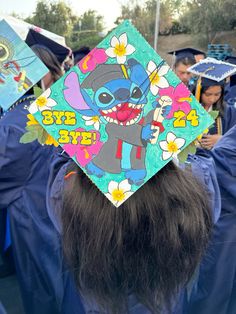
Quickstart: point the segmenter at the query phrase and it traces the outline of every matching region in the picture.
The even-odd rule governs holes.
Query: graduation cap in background
[[[194,65],[189,68],[188,67],[188,71],[198,76],[199,76],[199,78],[197,84],[195,97],[196,97],[198,101],[200,98],[201,91],[201,87],[219,86],[223,86],[225,83],[225,78],[226,78],[236,73],[236,65],[235,65],[225,62],[220,61],[213,58],[207,58]]]
[[[176,57],[176,61],[186,58],[193,59],[191,60],[195,61],[195,56],[200,55],[204,55],[204,57],[206,56],[205,52],[202,51],[194,48],[183,48],[181,49],[180,49],[168,52],[168,54],[170,54]]]
[[[74,60],[74,64],[76,64],[82,59],[90,52],[90,48],[85,46],[78,49],[74,50],[73,49]]]
[[[41,95],[46,106],[39,106],[37,100],[29,106],[29,110],[47,131],[63,148],[107,198],[117,207],[125,201],[182,150],[195,140],[202,132],[212,124],[213,120],[191,94],[187,88],[179,79],[166,63],[150,46],[142,36],[129,21],[125,21],[112,32],[90,53],[88,63],[82,60]],[[57,124],[53,118],[49,125],[44,118],[47,101],[56,113],[60,110],[60,116],[66,117]],[[180,109],[184,117],[180,122],[175,115]],[[35,140],[35,131],[33,136]]]
[[[40,45],[45,47],[49,49],[57,58],[60,64],[64,63],[63,62],[69,54],[70,53],[70,49],[61,45],[58,43],[47,37],[36,31],[32,29],[30,29],[25,40],[26,44],[30,47],[34,46],[35,45]]]

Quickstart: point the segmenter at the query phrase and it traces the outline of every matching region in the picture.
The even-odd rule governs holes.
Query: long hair
[[[46,47],[38,44],[34,45],[31,48],[38,57],[44,63],[51,73],[53,80],[53,82],[56,82],[63,74],[61,66],[55,55]]]
[[[224,100],[224,86],[220,86],[221,88],[221,96],[219,100],[215,103],[213,104],[212,109],[215,110],[219,111],[219,114],[222,118],[224,115],[224,113],[226,104]],[[203,86],[201,89],[200,104],[202,101],[202,97],[201,97],[203,93],[204,93],[210,88],[208,87]]]
[[[119,207],[114,207],[109,201],[77,166],[73,166],[67,171],[76,170],[77,174],[66,180],[64,195],[64,204],[61,217],[63,233],[63,249],[78,288],[86,298],[95,300],[101,309],[113,314],[128,313],[128,295],[132,294],[153,313],[159,313],[164,307],[170,309],[173,300],[184,285],[188,282],[200,260],[208,241],[212,222],[207,195],[202,187],[191,174],[176,167],[174,163],[170,162],[155,175],[132,196]]]

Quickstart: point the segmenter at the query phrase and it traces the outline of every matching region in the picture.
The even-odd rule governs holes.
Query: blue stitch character
[[[143,66],[134,59],[129,59],[128,65],[108,64],[104,64],[98,65],[96,69],[87,76],[82,83],[81,87],[76,73],[71,72],[65,80],[65,84],[66,88],[64,92],[65,99],[69,104],[83,115],[92,116],[99,116],[102,122],[106,124],[106,131],[108,138],[99,152],[86,167],[87,173],[101,177],[107,172],[117,174],[123,171],[130,184],[140,185],[143,183],[147,173],[145,163],[146,149],[147,145],[153,137],[156,130],[152,130],[151,125],[154,111],[149,112],[147,116],[143,117],[143,109],[147,102],[147,95],[150,89],[150,79]],[[89,96],[88,91],[90,88],[93,92],[93,97]]]

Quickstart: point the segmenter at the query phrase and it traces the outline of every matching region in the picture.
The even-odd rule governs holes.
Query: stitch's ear
[[[78,74],[77,76],[76,72],[72,72],[65,78],[64,85],[66,87],[63,92],[65,100],[66,100],[71,107],[79,111],[82,110],[87,110],[91,109],[87,104],[85,101],[81,92],[80,84],[78,78]]]

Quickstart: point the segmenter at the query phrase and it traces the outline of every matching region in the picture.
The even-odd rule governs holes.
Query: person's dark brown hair
[[[190,66],[189,67],[195,64],[196,63],[195,59],[188,57],[182,57],[184,58],[180,58],[176,60],[174,64],[174,68],[178,67],[179,64],[182,64],[186,66]]]
[[[44,63],[51,73],[53,80],[53,82],[56,82],[63,74],[61,66],[57,58],[48,48],[41,45],[35,44],[37,45],[33,45],[31,48],[38,57]]]
[[[66,180],[64,194],[64,205],[61,216],[63,233],[63,244],[64,252],[78,288],[85,297],[95,300],[101,309],[113,314],[128,313],[128,295],[132,294],[153,313],[160,313],[163,307],[168,308],[179,291],[188,282],[200,260],[207,244],[212,223],[208,199],[204,189],[191,174],[176,167],[173,163],[169,163],[140,188],[137,192],[117,208],[109,201],[78,167],[74,165],[67,171],[76,170],[77,174],[71,176]]]

